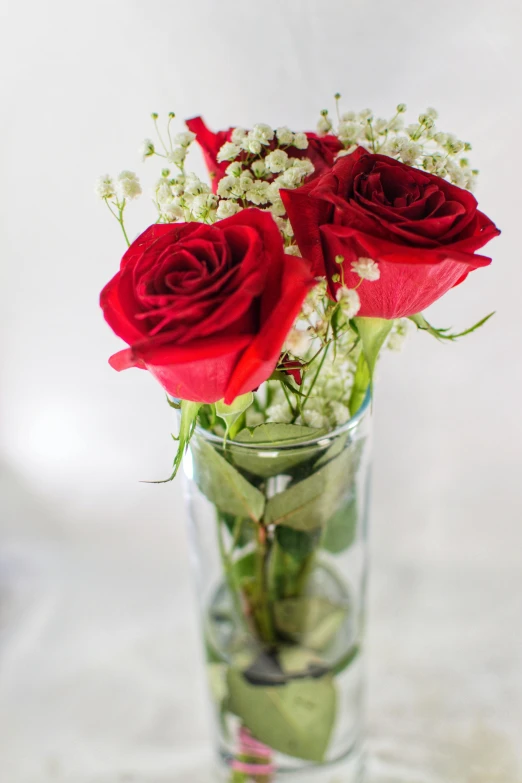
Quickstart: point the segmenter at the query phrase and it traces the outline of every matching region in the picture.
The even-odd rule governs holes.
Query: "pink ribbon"
[[[270,748],[257,740],[242,726],[239,732],[239,755],[248,756],[255,756],[260,758],[260,762],[245,762],[235,758],[232,763],[232,768],[241,773],[252,776],[264,776],[271,777],[275,772],[275,766],[269,762],[272,752]]]

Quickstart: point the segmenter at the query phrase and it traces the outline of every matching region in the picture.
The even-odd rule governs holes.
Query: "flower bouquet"
[[[398,349],[410,324],[442,341],[462,336],[430,325],[422,311],[490,260],[476,252],[499,232],[470,194],[476,175],[467,158],[470,145],[435,128],[436,112],[430,108],[412,124],[404,126],[402,103],[390,119],[374,118],[371,111],[341,113],[336,95],[336,121],[323,111],[315,134],[262,124],[212,133],[200,117],[186,121],[187,130],[172,135],[173,113],[162,130],[154,113],[157,141],[145,140],[143,158],[161,158],[163,168],[151,194],[157,219],[130,244],[125,223],[127,204],[142,192],[134,172],[100,178],[96,189],[120,224],[128,246],[117,273],[101,292],[101,305],[107,322],[128,347],[112,356],[109,363],[117,370],[135,367],[148,370],[166,391],[168,403],[178,411],[177,451],[170,481],[183,461],[193,528],[204,641],[223,779],[238,783],[275,781],[283,771],[287,780],[359,780],[361,775],[362,652],[366,585],[371,403],[375,365],[382,348]],[[185,171],[187,153],[194,140],[202,147],[211,183]],[[488,316],[461,334],[468,334],[486,321]]]

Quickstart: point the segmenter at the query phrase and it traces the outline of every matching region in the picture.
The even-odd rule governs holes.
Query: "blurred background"
[[[430,320],[439,326],[467,327],[493,309],[497,315],[479,332],[447,346],[413,330],[401,355],[387,354],[380,366],[375,403],[372,575],[368,637],[370,782],[519,783],[522,779],[522,522],[521,441],[521,193],[518,154],[521,135],[522,9],[517,0],[440,0],[436,3],[374,0],[195,1],[133,0],[19,2],[0,3],[1,118],[0,123],[1,362],[0,373],[0,777],[8,783],[182,783],[206,783],[209,734],[181,484],[150,486],[139,481],[167,476],[173,455],[173,418],[159,386],[145,372],[112,372],[106,360],[121,345],[101,319],[98,292],[116,270],[124,247],[119,228],[92,190],[98,174],[136,170],[147,190],[158,174],[154,161],[141,162],[137,147],[153,130],[149,113],[175,111],[179,119],[202,113],[213,129],[259,122],[310,130],[338,90],[345,110],[371,107],[378,116],[389,116],[398,102],[406,102],[412,119],[429,105],[438,108],[440,128],[472,142],[471,161],[481,171],[477,194],[481,207],[504,231],[487,249],[495,261],[431,308]],[[128,209],[128,228],[133,237],[155,218],[146,194]],[[194,170],[203,171],[201,157],[193,155]]]

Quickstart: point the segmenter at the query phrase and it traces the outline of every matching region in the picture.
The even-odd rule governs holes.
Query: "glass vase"
[[[227,442],[206,430],[196,430],[184,461],[191,533],[219,769],[216,778],[224,783],[279,783],[355,783],[363,778],[363,671],[362,658],[367,568],[367,535],[370,441],[370,404],[367,398],[357,415],[339,429],[305,440],[258,442],[253,437]]]

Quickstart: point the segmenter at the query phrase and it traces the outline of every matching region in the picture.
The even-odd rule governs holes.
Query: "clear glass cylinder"
[[[227,441],[201,429],[196,430],[184,462],[191,534],[219,767],[218,779],[226,783],[274,783],[281,780],[299,783],[352,783],[363,779],[363,671],[362,658],[368,554],[367,549],[371,407],[368,398],[356,416],[342,427],[311,440],[281,442]]]

